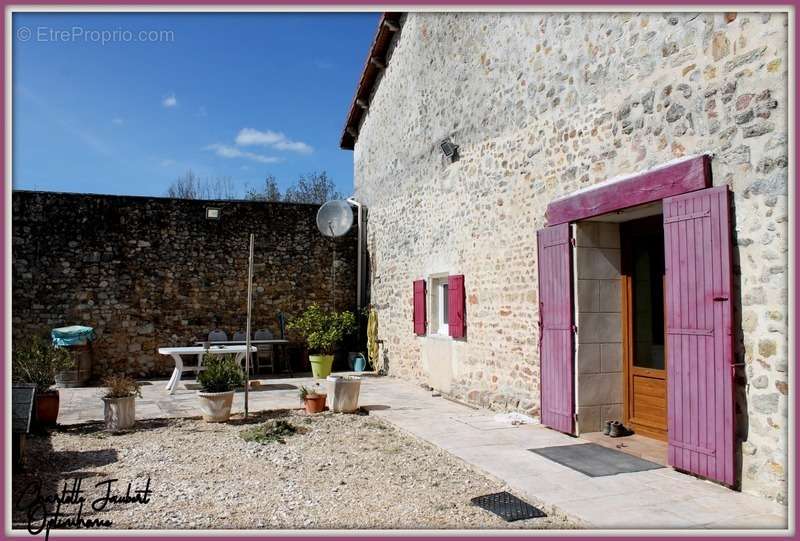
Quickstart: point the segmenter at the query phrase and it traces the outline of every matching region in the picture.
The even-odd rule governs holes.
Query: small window
[[[431,316],[429,320],[431,323],[431,334],[449,336],[449,329],[448,324],[449,316],[448,293],[448,276],[443,276],[430,278],[430,293],[431,297],[430,301]]]

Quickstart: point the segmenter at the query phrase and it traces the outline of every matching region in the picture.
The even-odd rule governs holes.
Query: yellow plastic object
[[[378,372],[380,368],[378,361],[378,317],[375,309],[371,308],[368,316],[367,333],[367,352],[374,371]]]

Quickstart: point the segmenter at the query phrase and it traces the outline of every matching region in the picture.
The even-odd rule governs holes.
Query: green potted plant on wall
[[[109,376],[103,380],[103,385],[106,389],[106,393],[102,398],[104,405],[104,418],[107,431],[115,432],[129,428],[135,423],[135,397],[142,397],[140,385],[136,380],[127,376]]]
[[[42,424],[52,426],[56,424],[59,410],[60,399],[58,389],[54,389],[56,373],[69,369],[75,365],[71,354],[67,349],[55,347],[45,338],[38,336],[34,336],[18,347],[14,347],[12,365],[12,378],[14,382],[32,385],[36,388],[34,402],[35,419]]]
[[[295,330],[302,334],[309,348],[309,360],[311,364],[313,376],[318,379],[325,378],[330,374],[333,361],[333,356],[339,343],[356,329],[356,320],[354,314],[348,311],[337,312],[323,310],[318,304],[313,304],[305,310],[301,316],[288,323],[288,328]]]
[[[233,354],[217,354],[205,353],[203,363],[204,368],[198,375],[197,380],[201,388],[198,392],[200,407],[203,418],[206,422],[225,422],[230,418],[231,408],[236,387],[243,385],[245,377]]]

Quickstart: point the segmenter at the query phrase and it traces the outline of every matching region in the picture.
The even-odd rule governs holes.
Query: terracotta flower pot
[[[41,392],[37,391],[35,394],[35,410],[36,420],[40,423],[47,426],[52,426],[56,425],[59,409],[60,400],[58,390],[52,390]]]
[[[317,413],[324,411],[327,395],[310,395],[304,398],[304,403],[306,411],[308,414]]]

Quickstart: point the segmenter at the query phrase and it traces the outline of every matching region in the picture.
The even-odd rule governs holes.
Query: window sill
[[[425,336],[426,338],[435,339],[433,340],[451,341],[454,339],[453,338],[447,334],[443,334],[433,333]]]

